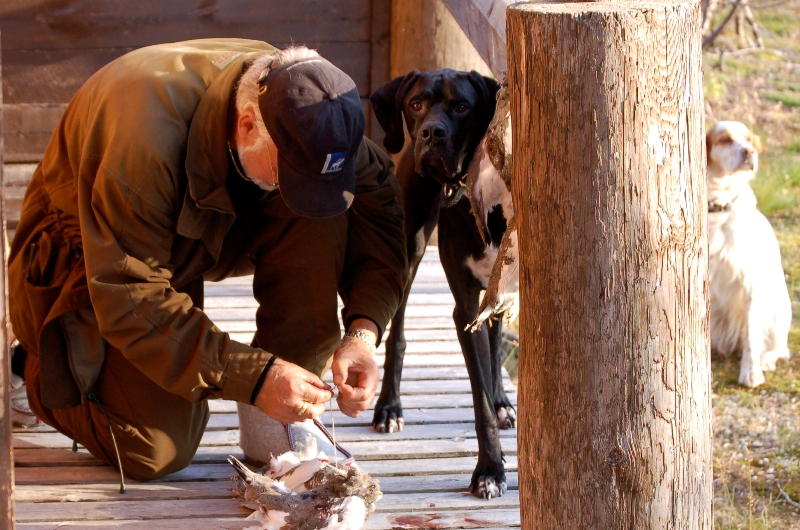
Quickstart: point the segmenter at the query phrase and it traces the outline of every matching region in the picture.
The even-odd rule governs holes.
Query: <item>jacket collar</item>
[[[236,84],[242,75],[244,68],[259,56],[272,51],[271,47],[256,52],[246,53],[237,58],[220,73],[211,83],[196,109],[188,134],[185,170],[187,175],[188,185],[178,221],[177,232],[183,236],[201,240],[215,260],[218,258],[223,239],[235,219],[234,208],[226,186],[228,167],[227,137],[228,115]]]

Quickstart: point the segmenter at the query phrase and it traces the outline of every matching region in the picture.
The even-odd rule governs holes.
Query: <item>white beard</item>
[[[260,152],[265,149],[270,149],[269,141],[261,135],[253,145],[245,147],[238,148],[238,156],[243,170],[248,179],[249,179],[261,189],[267,191],[273,191],[278,187],[254,176],[252,170],[255,164],[253,155]]]

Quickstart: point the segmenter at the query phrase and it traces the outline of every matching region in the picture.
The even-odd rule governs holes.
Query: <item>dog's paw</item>
[[[765,352],[761,355],[761,365],[762,371],[772,371],[776,369],[777,361],[780,359],[789,359],[791,355],[787,347],[782,349],[777,349]]]
[[[400,404],[392,405],[381,405],[379,402],[375,409],[372,425],[377,432],[390,434],[396,431],[403,431],[404,423],[402,412],[402,408]]]
[[[496,473],[487,472],[479,473],[477,469],[473,474],[469,492],[478,497],[484,499],[490,499],[500,497],[506,492],[507,488],[504,472]]]
[[[767,352],[762,356],[761,363],[761,367],[762,371],[772,371],[776,369],[777,356],[772,352]]]
[[[739,384],[746,387],[753,388],[758,386],[765,382],[765,378],[763,372],[760,370],[745,369],[743,368],[740,372],[739,381],[738,379]]]
[[[514,406],[508,405],[496,407],[497,420],[499,429],[509,429],[517,427],[517,415]]]

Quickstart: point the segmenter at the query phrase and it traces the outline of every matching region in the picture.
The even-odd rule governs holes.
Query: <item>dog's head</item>
[[[720,121],[707,134],[706,140],[707,156],[709,175],[726,176],[741,172],[751,172],[751,179],[758,167],[758,155],[761,151],[761,145],[760,138],[749,130],[743,123],[734,121]]]
[[[476,71],[464,72],[447,69],[426,73],[421,73],[415,70],[404,76],[400,76],[378,88],[369,98],[377,118],[386,133],[383,144],[390,153],[398,153],[402,148],[405,141],[403,123],[407,127],[414,146],[415,168],[420,174],[433,177],[445,184],[459,179],[463,174],[471,156],[493,117],[495,108],[495,96],[500,87],[495,80],[482,76]]]

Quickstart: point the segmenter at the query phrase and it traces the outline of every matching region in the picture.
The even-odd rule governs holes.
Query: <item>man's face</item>
[[[277,168],[278,152],[273,142],[262,136],[258,136],[250,142],[241,142],[237,145],[238,155],[244,171],[247,176],[257,185],[263,189],[269,191],[278,186],[278,173]]]

